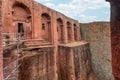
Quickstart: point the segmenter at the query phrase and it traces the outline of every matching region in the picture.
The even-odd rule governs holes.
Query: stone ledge
[[[44,48],[55,47],[52,45],[47,45],[43,46],[39,46],[26,48],[22,48],[23,51],[28,51],[36,49]]]
[[[74,42],[65,44],[59,44],[60,47],[72,47],[70,48],[75,47],[79,46],[84,45],[89,43],[85,41],[76,41],[78,42]]]

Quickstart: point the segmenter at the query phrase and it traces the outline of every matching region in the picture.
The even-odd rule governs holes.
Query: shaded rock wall
[[[12,78],[16,79],[18,75],[18,72],[16,68],[17,67],[20,65],[17,66],[17,59],[19,56],[18,52],[17,54],[17,49],[12,48],[14,49],[10,50],[5,50],[7,51],[3,53],[3,59],[4,57],[3,62],[3,75],[5,80],[10,74],[12,75],[8,78]],[[14,71],[14,72],[13,73],[13,71]]]
[[[2,50],[2,46],[1,42],[2,44],[1,40],[0,39],[0,79],[1,80],[3,79],[3,75],[2,64],[3,64],[2,60],[3,58],[2,54],[3,54]],[[2,1],[0,0],[0,38],[1,39],[1,37],[2,37],[1,35],[2,31],[1,33],[2,29],[1,31],[2,23]]]
[[[96,79],[94,80],[113,80],[112,72],[111,63],[111,52],[110,37],[110,26],[108,22],[93,22],[95,23],[81,24],[80,23],[81,29],[82,39],[83,39],[89,42],[90,43],[90,47],[92,62],[92,66]]]
[[[67,44],[60,44],[58,48],[57,70],[57,74],[54,70],[55,66],[53,65],[55,64],[54,60],[55,58],[54,54],[54,49],[53,47],[49,47],[40,49],[37,49],[29,51],[24,51],[22,52],[20,57],[19,64],[21,64],[20,68],[19,69],[20,73],[19,74],[19,80],[88,80],[93,80],[92,70],[91,61],[90,48],[88,43],[84,41],[78,41],[80,42],[76,42]],[[59,77],[56,79],[55,77],[56,74]]]
[[[91,75],[92,71],[91,60],[90,48],[89,44],[87,44],[77,47],[75,47],[73,48],[74,58],[75,72],[76,80],[90,80],[90,77],[93,77]]]
[[[65,45],[59,46],[59,57],[58,76],[59,79],[57,80],[93,80],[92,76],[90,75],[92,74],[91,61],[90,48],[88,43],[81,44],[77,43],[78,44],[80,45],[74,46],[70,46],[72,47]],[[73,43],[74,45],[76,44],[74,43]],[[71,43],[70,45],[72,45]]]
[[[21,58],[19,62],[21,65],[19,69],[20,73],[19,76],[19,80],[55,80],[54,76],[55,78],[54,63],[55,63],[54,60],[54,49],[52,48],[43,48],[45,49],[41,49],[30,51],[26,51],[22,52]]]
[[[111,44],[112,50],[111,48],[112,52],[112,67],[115,80],[120,80],[120,0],[108,0],[106,1],[110,1],[111,5]]]

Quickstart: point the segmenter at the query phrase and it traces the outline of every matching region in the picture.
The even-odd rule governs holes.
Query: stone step
[[[38,46],[49,45],[53,45],[50,43],[37,43],[39,44],[32,43],[34,44],[30,43],[32,44],[26,44],[25,43],[26,47],[34,46]]]
[[[50,43],[47,41],[43,41],[45,40],[39,41],[41,40],[33,41],[35,40],[31,41],[27,41],[24,43],[29,44],[35,44],[46,43]]]
[[[45,45],[43,46],[38,46],[32,47],[22,48],[23,51],[30,50],[43,48],[54,47],[53,45]]]
[[[26,40],[25,41],[25,42],[29,42],[38,41],[46,41],[43,39],[28,39]]]
[[[23,42],[25,42],[25,45],[27,48],[32,47],[44,46],[49,45],[53,45],[51,43],[42,39],[29,39]]]
[[[45,40],[43,39],[26,39],[26,41],[28,41],[35,40],[33,41],[41,40]]]
[[[39,44],[44,43],[48,43],[50,42],[43,40],[45,39],[28,39],[24,41],[26,45],[27,44]]]
[[[34,44],[45,43],[50,43],[47,41],[32,41],[30,42],[24,42],[27,44]]]

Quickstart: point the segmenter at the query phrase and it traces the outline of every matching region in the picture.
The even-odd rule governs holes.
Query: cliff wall
[[[110,43],[111,45],[110,40],[110,24],[107,22],[93,22],[95,23],[81,24],[80,25],[81,29],[82,39],[88,41],[90,44],[91,57],[92,61],[92,66],[95,76],[97,79],[94,80],[113,80],[112,72],[111,61],[111,47]]]

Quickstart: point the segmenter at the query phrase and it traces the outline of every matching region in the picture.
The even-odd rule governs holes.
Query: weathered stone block
[[[58,80],[90,80],[90,79],[92,72],[91,60],[90,49],[89,44],[86,42],[84,42],[80,41],[82,42],[71,43],[64,45],[60,45],[59,48],[59,53],[58,57],[59,55],[58,62]]]

